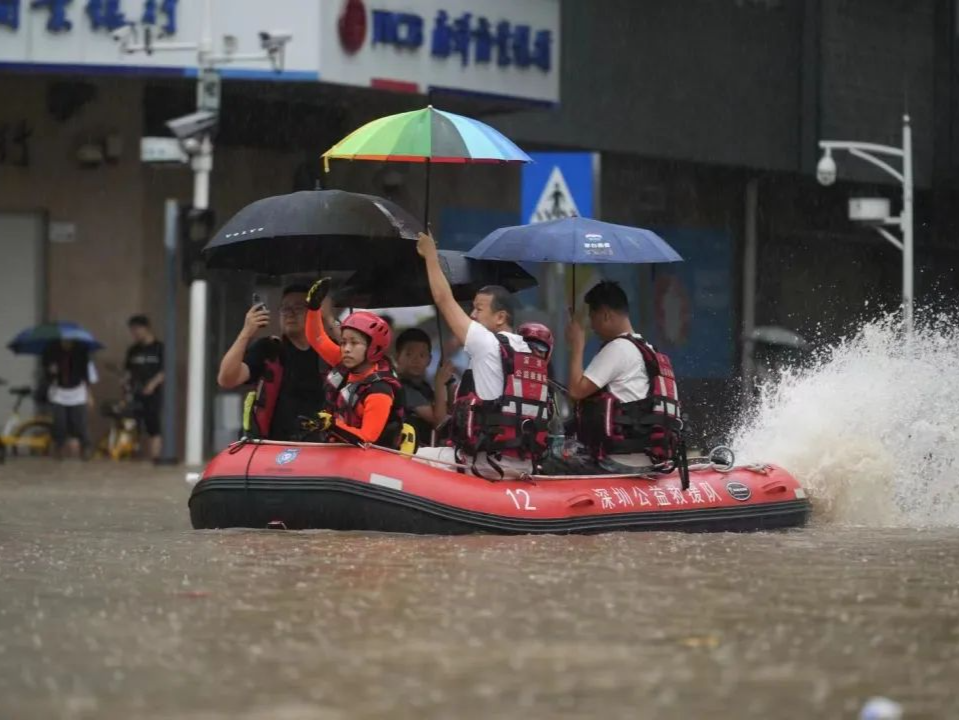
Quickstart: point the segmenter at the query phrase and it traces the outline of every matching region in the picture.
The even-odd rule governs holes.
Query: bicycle
[[[20,409],[25,399],[31,395],[33,391],[28,385],[9,388],[10,394],[16,397],[15,403],[10,415],[4,423],[0,437],[0,462],[4,462],[8,452],[12,455],[18,455],[22,452],[28,455],[48,455],[53,444],[53,419],[44,415],[38,415],[25,419],[21,416]],[[5,380],[0,379],[0,386],[7,384]]]
[[[106,401],[101,406],[101,414],[111,420],[110,428],[107,433],[97,446],[96,457],[101,458],[108,458],[115,461],[138,458],[140,450],[140,430],[139,411],[131,394],[126,393],[123,399],[116,401]]]

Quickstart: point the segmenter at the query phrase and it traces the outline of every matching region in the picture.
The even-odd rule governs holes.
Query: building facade
[[[316,5],[292,0],[214,0],[208,25],[200,2],[126,0],[116,3],[7,2],[0,7],[0,159],[0,239],[9,262],[0,266],[3,303],[18,312],[4,316],[3,336],[43,318],[81,321],[106,343],[101,364],[119,364],[127,341],[124,320],[135,311],[160,319],[163,305],[162,205],[167,197],[189,204],[193,178],[187,166],[142,164],[140,138],[167,135],[166,121],[196,109],[197,50],[122,53],[147,42],[197,42],[208,26],[212,50],[224,58],[211,201],[219,223],[256,198],[322,185],[389,196],[417,215],[423,210],[421,167],[336,162],[324,174],[318,155],[342,136],[374,117],[433,104],[495,124],[527,150],[585,150],[599,153],[595,214],[602,219],[658,229],[688,260],[681,268],[636,269],[637,326],[676,356],[696,432],[705,439],[738,409],[744,317],[756,325],[781,325],[826,343],[871,311],[895,308],[899,298],[900,255],[870,230],[846,219],[846,198],[863,193],[897,199],[898,190],[854,158],[841,158],[838,185],[823,189],[813,180],[821,137],[897,144],[904,111],[913,119],[917,189],[917,295],[921,303],[956,291],[955,194],[959,172],[956,0],[690,0],[681,3],[623,0],[327,0]],[[434,177],[431,221],[438,235],[459,247],[499,224],[520,221],[520,170],[477,166],[441,169]],[[255,280],[252,276],[215,277],[210,288],[209,370],[236,333]],[[289,36],[279,65],[240,59]],[[29,380],[31,361],[4,354],[0,376]],[[187,296],[181,287],[179,338],[186,347]],[[758,242],[754,272],[746,266],[748,237]]]

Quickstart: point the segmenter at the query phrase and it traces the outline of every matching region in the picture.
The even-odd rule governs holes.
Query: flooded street
[[[906,718],[944,718],[959,715],[959,529],[869,529],[819,520],[806,530],[752,535],[615,534],[589,537],[418,537],[320,533],[196,532],[189,527],[183,471],[139,465],[57,463],[19,460],[0,468],[0,718],[483,718],[498,717],[541,718],[853,718],[869,695],[885,695],[905,704]]]

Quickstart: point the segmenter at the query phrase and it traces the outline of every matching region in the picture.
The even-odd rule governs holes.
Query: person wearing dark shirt
[[[307,286],[293,285],[284,289],[279,309],[279,318],[282,335],[278,337],[264,337],[254,341],[256,334],[270,323],[270,312],[262,302],[250,309],[237,339],[221,360],[217,383],[226,390],[246,384],[257,385],[257,400],[253,410],[255,430],[260,436],[276,440],[296,440],[302,436],[301,417],[314,417],[324,406],[324,381],[329,367],[311,347],[305,335]]]
[[[431,360],[431,340],[427,333],[417,328],[410,328],[401,332],[396,341],[396,369],[403,386],[405,418],[416,430],[418,448],[431,445],[432,431],[444,421],[448,414],[447,386],[453,371],[452,364],[446,361],[439,367],[433,386],[426,380],[426,370]]]
[[[127,351],[125,363],[126,382],[134,398],[145,433],[149,439],[146,449],[151,459],[155,460],[159,457],[161,449],[161,435],[162,385],[164,380],[163,357],[163,344],[154,335],[148,317],[144,315],[134,315],[128,321],[128,327],[134,341]]]

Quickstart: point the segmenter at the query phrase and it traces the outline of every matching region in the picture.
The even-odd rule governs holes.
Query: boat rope
[[[472,472],[470,466],[462,463],[413,455],[394,449],[363,442],[357,443],[322,443],[306,441],[285,442],[273,440],[242,438],[228,447],[231,454],[238,452],[245,445],[270,445],[282,447],[307,446],[326,449],[345,448],[373,449],[432,466],[443,466],[462,474],[467,474],[494,483],[505,481],[517,481],[533,483],[563,480],[577,480],[586,477],[601,477],[605,479],[639,480],[654,481],[671,471],[655,465],[629,467],[631,471],[592,476],[576,475],[539,475],[504,467],[502,478],[488,478]],[[725,473],[740,469],[768,476],[770,468],[765,464],[735,465],[735,456],[732,450],[724,446],[719,446],[711,451],[707,457],[688,458],[689,473],[700,473],[709,471]]]

